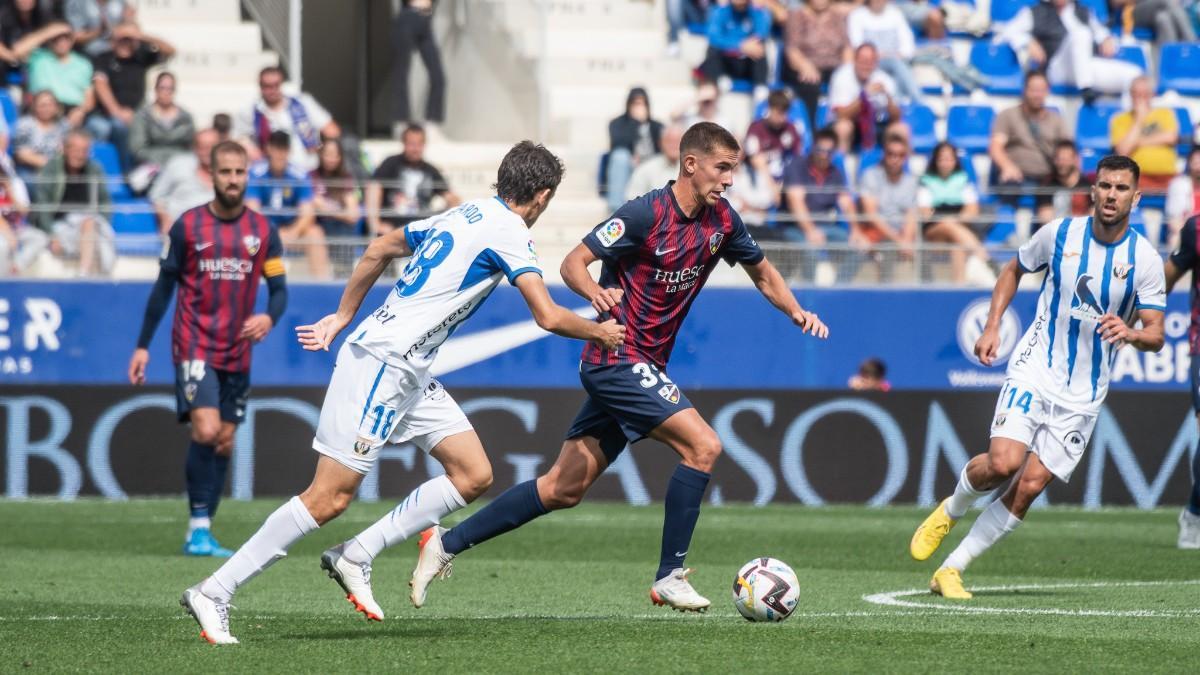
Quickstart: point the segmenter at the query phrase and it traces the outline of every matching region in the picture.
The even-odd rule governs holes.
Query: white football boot
[[[1193,514],[1185,507],[1181,512],[1178,519],[1179,525],[1179,533],[1177,543],[1178,549],[1186,549],[1193,550],[1200,549],[1200,517]]]
[[[677,568],[667,576],[655,582],[650,591],[650,596],[653,603],[660,606],[668,606],[675,610],[685,612],[689,611],[703,612],[710,606],[711,602],[696,591],[686,577],[693,571],[689,569]]]
[[[370,621],[383,621],[384,612],[374,599],[370,579],[372,566],[368,563],[354,563],[343,557],[344,543],[323,552],[319,566],[345,591],[347,600]]]
[[[239,640],[230,634],[228,612],[230,607],[228,603],[211,598],[200,591],[201,584],[197,584],[184,592],[180,600],[180,604],[197,622],[201,629],[200,636],[211,644],[238,644]]]
[[[425,602],[429,584],[435,579],[448,579],[452,573],[452,561],[455,556],[444,551],[441,538],[448,529],[435,526],[422,532],[419,544],[419,556],[409,584],[411,588],[410,599],[415,608],[421,608]]]

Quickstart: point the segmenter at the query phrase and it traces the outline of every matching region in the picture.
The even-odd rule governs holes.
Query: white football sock
[[[466,506],[466,502],[445,474],[431,479],[417,488],[398,506],[374,524],[346,543],[343,555],[349,561],[360,564],[371,562],[383,549],[404,540],[440,522],[441,518]]]
[[[972,561],[1005,536],[1013,531],[1021,524],[1022,520],[1011,514],[1000,500],[996,500],[982,511],[965,538],[949,556],[941,567],[948,567],[963,571]]]
[[[967,465],[964,465],[954,492],[946,503],[946,512],[953,519],[958,520],[965,514],[972,504],[988,493],[977,491],[971,484],[967,475]]]
[[[211,529],[211,522],[209,517],[205,516],[206,517],[190,517],[188,527],[188,538],[190,539],[191,534],[197,529]]]
[[[240,547],[237,552],[202,584],[201,592],[214,599],[228,603],[237,589],[279,559],[286,556],[287,548],[319,526],[297,495],[270,515],[257,532]]]

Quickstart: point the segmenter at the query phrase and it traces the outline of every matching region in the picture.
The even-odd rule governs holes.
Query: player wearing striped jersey
[[[1091,217],[1065,219],[1048,223],[1019,249],[1017,257],[1004,267],[993,291],[987,324],[974,350],[983,365],[992,365],[1000,343],[999,326],[1023,274],[1045,272],[1035,318],[1012,354],[991,425],[991,442],[988,452],[972,458],[963,469],[955,491],[919,526],[910,543],[910,553],[917,561],[929,558],[970,505],[1011,479],[1002,497],[984,509],[966,536],[935,573],[930,583],[931,592],[953,599],[970,599],[960,576],[969,563],[1021,524],[1031,504],[1055,478],[1067,482],[1085,450],[1107,391],[1116,351],[1125,346],[1156,353],[1164,344],[1165,283],[1162,262],[1153,245],[1129,226],[1129,213],[1140,197],[1138,164],[1123,156],[1109,156],[1100,161],[1092,193],[1095,205]]]
[[[156,328],[168,306],[173,289],[179,284],[172,336],[172,351],[176,374],[176,397],[179,422],[191,422],[191,435],[185,470],[190,512],[189,526],[183,550],[186,555],[228,557],[232,552],[220,546],[211,533],[211,520],[215,516],[226,477],[236,426],[242,421],[249,389],[252,344],[261,341],[284,314],[287,298],[281,241],[276,230],[265,217],[242,204],[247,178],[247,153],[240,144],[229,142],[214,146],[211,156],[215,199],[184,212],[170,229],[161,259],[159,276],[147,303],[146,314],[128,372],[133,385],[144,384],[149,355],[148,348]],[[254,314],[260,278],[265,278],[269,289],[268,312]]]
[[[468,548],[513,529],[552,510],[572,507],[630,443],[649,437],[668,445],[682,458],[667,487],[659,566],[650,594],[653,603],[684,611],[703,611],[711,604],[690,585],[684,564],[712,468],[722,450],[720,440],[666,373],[671,350],[687,312],[714,268],[722,261],[741,265],[764,297],[806,333],[825,339],[829,331],[815,314],[804,311],[721,193],[730,186],[739,153],[738,141],[718,124],[697,123],[681,139],[679,179],[625,204],[607,221],[597,226],[564,260],[561,270],[566,285],[591,302],[598,312],[616,317],[627,326],[627,340],[618,350],[587,344],[581,359],[580,378],[588,397],[572,425],[556,463],[546,474],[511,488],[471,517],[445,532],[435,527],[423,535],[419,560],[413,575],[412,602],[419,607],[424,603],[429,582],[448,573],[451,559]],[[599,284],[586,269],[595,260],[604,263]]]
[[[1200,239],[1197,235],[1197,230],[1200,225],[1200,216],[1191,216],[1180,230],[1180,243],[1164,266],[1168,293],[1184,274],[1191,273],[1189,346],[1191,358],[1190,370],[1191,394],[1194,411],[1200,423]],[[1200,550],[1200,441],[1197,450],[1193,453],[1191,467],[1193,485],[1189,501],[1178,517],[1179,531],[1177,546],[1181,549]]]
[[[553,302],[543,282],[529,230],[549,204],[562,177],[562,163],[544,147],[524,140],[509,151],[499,167],[495,197],[467,202],[444,213],[384,235],[372,242],[350,278],[336,313],[297,329],[300,342],[307,350],[325,350],[354,317],[368,291],[394,258],[412,256],[383,305],[362,321],[342,344],[322,408],[313,447],[320,454],[311,486],[270,515],[261,528],[212,576],[186,591],[180,601],[200,624],[203,638],[215,643],[237,643],[228,628],[228,608],[233,592],[278,559],[300,538],[341,514],[347,508],[385,443],[412,442],[440,462],[446,472],[422,484],[391,512],[352,539],[323,552],[320,565],[344,589],[347,599],[370,620],[382,621],[384,614],[374,599],[370,579],[372,560],[385,548],[426,529],[481,495],[492,484],[492,468],[480,440],[457,403],[429,373],[439,348],[504,279],[519,289],[539,327],[559,335],[593,341],[610,350],[623,342],[624,328],[611,319],[601,322],[587,320]]]

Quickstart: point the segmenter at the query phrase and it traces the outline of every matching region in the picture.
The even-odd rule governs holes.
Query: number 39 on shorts
[[[1000,399],[1000,408],[1004,410],[1010,410],[1016,408],[1026,415],[1030,413],[1030,409],[1034,399],[1033,393],[1028,390],[1024,390],[1010,383],[1006,383],[1004,391],[1002,391]]]

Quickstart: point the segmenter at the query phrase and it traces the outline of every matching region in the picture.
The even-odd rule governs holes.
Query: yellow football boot
[[[932,593],[940,595],[947,599],[962,600],[969,600],[974,596],[963,587],[960,571],[954,568],[944,567],[938,569],[933,576],[930,583],[930,589]]]
[[[927,560],[938,548],[942,541],[958,521],[951,518],[946,511],[947,498],[941,502],[929,516],[923,521],[914,534],[910,542],[910,553],[913,559],[920,561]]]

